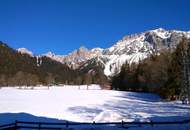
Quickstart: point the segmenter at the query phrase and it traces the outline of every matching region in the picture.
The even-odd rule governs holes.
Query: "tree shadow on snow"
[[[146,93],[140,92],[142,93],[136,92],[128,92],[124,93],[120,93],[122,94],[118,96],[118,95],[114,97],[122,98],[126,99],[127,97],[127,99],[136,100],[150,102],[156,102],[161,101],[161,100],[160,96],[155,94],[150,93]]]

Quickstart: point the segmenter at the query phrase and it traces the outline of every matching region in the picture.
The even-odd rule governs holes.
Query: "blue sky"
[[[50,50],[58,54],[66,54],[83,45],[89,48],[98,47],[106,48],[112,45],[126,35],[140,32],[161,27],[167,29],[190,30],[190,0],[0,0],[0,40],[8,43],[13,48],[25,47],[37,54],[44,53]]]

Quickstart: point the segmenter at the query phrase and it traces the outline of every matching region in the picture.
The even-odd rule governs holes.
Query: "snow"
[[[164,29],[163,28],[159,28],[151,31],[155,32],[160,38],[164,39],[168,39],[166,38],[170,37],[171,33],[170,33]]]
[[[90,50],[92,57],[93,59],[93,57],[101,55],[103,50],[102,48],[94,48]]]
[[[95,122],[110,122],[110,120],[114,120],[115,122],[115,120],[120,119],[122,119],[122,116],[116,112],[114,112],[110,110],[106,110],[97,115],[94,119]],[[120,121],[122,120],[118,120]]]
[[[63,61],[65,57],[65,55],[57,55],[50,51],[44,54],[41,55],[44,56],[45,56],[54,60],[61,63],[65,63]]]
[[[31,56],[32,57],[33,57],[33,53],[27,49],[25,48],[19,48],[16,50],[22,54],[27,54]]]
[[[190,38],[190,31],[188,31],[187,34],[187,38]]]
[[[109,59],[110,59],[106,64],[105,66],[104,73],[107,77],[108,76],[112,74],[114,70],[112,72],[111,70],[110,66],[111,68],[111,64],[113,64],[116,60],[118,57],[117,55],[110,55]]]
[[[151,44],[147,43],[144,41],[145,37],[145,35],[143,32],[142,34],[129,36],[125,37],[124,39],[119,41],[114,45],[106,50],[106,52],[104,55],[105,58],[106,56],[109,60],[105,65],[104,74],[107,76],[112,76],[120,72],[120,69],[123,64],[127,62],[130,64],[134,63],[138,63],[139,61],[144,59],[148,57],[150,54],[153,47]]]
[[[126,63],[126,61],[130,64],[134,63],[138,63],[141,60],[147,58],[147,56],[150,54],[141,52],[135,52],[137,53],[133,53],[130,55],[125,54],[119,55],[111,55],[109,56],[110,60],[105,64],[104,73],[107,76],[111,76],[120,72],[121,66]]]
[[[64,86],[42,87],[31,87],[28,89],[23,89],[26,87],[20,87],[14,88],[8,87],[4,87],[0,89],[0,124],[8,123],[13,122],[14,119],[23,120],[23,116],[18,115],[26,113],[36,117],[42,117],[52,119],[73,121],[76,122],[108,122],[133,121],[144,121],[148,122],[153,121],[171,121],[187,119],[190,115],[190,106],[183,105],[179,102],[164,102],[156,95],[152,94],[129,92],[125,92],[110,90],[100,90],[100,87],[98,85],[94,85],[88,86],[88,91],[86,85],[80,86],[68,86]],[[15,118],[9,116],[8,120],[6,120],[6,113],[12,114],[16,114]],[[38,118],[34,120],[38,122]],[[30,117],[25,119],[31,119]]]

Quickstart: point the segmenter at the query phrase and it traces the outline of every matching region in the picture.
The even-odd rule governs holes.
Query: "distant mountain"
[[[81,46],[83,47],[78,48],[80,49],[75,50],[67,55],[57,55],[51,52],[49,52],[45,54],[43,54],[43,55],[48,57],[59,62],[64,63],[62,64],[67,64],[70,68],[75,69],[79,68],[82,64],[91,59],[99,55],[103,55],[102,54],[103,49],[99,48],[95,48],[91,50],[89,50],[85,47]]]
[[[44,56],[51,58],[51,59],[59,62],[64,64],[64,60],[65,56],[63,55],[57,55],[50,51],[44,54],[40,55],[39,56],[39,57]]]
[[[74,69],[89,68],[89,66],[93,66],[91,64],[98,66],[103,69],[105,75],[107,76],[111,76],[119,72],[122,65],[126,62],[130,63],[130,64],[134,62],[137,63],[141,60],[142,60],[153,54],[159,54],[160,51],[167,49],[171,49],[175,48],[178,43],[182,40],[182,37],[189,38],[190,38],[190,30],[189,32],[173,30],[166,30],[162,28],[152,30],[137,34],[130,35],[123,37],[123,39],[118,41],[117,43],[110,47],[105,49],[97,48],[95,48],[90,50],[86,49],[88,48],[82,47],[77,50],[76,50],[65,56],[57,55],[50,53],[44,54],[47,56],[55,60],[68,65],[70,68]]]
[[[27,49],[25,48],[21,48],[17,49],[18,52],[22,54],[27,54],[31,56],[33,56],[33,53]]]

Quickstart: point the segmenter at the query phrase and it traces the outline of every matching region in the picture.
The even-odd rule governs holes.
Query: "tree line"
[[[139,64],[134,64],[136,63],[130,64],[126,63],[122,66],[121,71],[121,72],[113,77],[112,78],[112,88],[118,90],[128,91],[145,92],[151,92],[156,93],[163,97],[163,98],[167,98],[171,99],[180,96],[181,91],[183,91],[182,82],[182,75],[181,71],[182,67],[182,53],[184,50],[183,45],[186,44],[190,44],[190,40],[185,39],[179,44],[178,44],[175,50],[168,49],[160,51],[159,54],[153,55],[152,55],[144,60],[140,61]]]
[[[15,50],[11,48],[6,44],[2,42],[0,42],[0,86],[33,86],[41,84],[44,85],[49,85],[68,84],[72,85],[77,84],[79,85],[84,84],[104,84],[104,82],[107,82],[107,77],[103,75],[103,73],[102,69],[97,66],[92,69],[93,68],[86,68],[79,70],[74,70],[70,68],[65,64],[56,61],[44,56],[40,57],[31,57],[30,55],[26,54],[22,54]],[[42,61],[39,65],[38,62],[37,64],[38,60]]]

